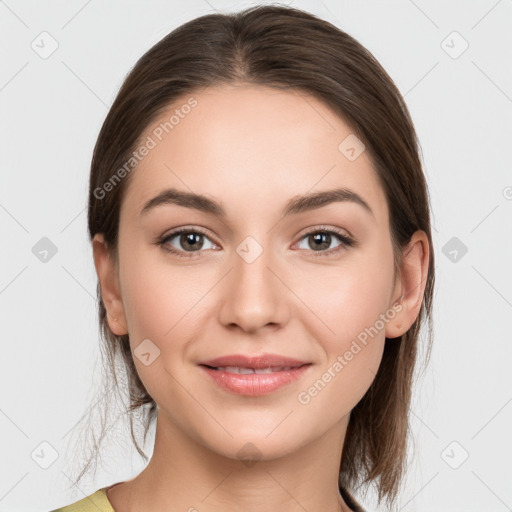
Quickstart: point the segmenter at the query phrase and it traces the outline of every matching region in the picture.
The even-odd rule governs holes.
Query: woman
[[[380,501],[395,502],[405,468],[409,406],[421,321],[431,318],[434,272],[428,193],[413,123],[399,91],[374,57],[348,34],[308,13],[283,6],[257,6],[238,13],[205,15],[178,27],[148,51],[128,75],[103,124],[92,158],[88,222],[98,280],[99,319],[113,376],[118,357],[126,367],[132,412],[146,408],[146,429],[156,419],[155,450],[146,468],[135,478],[106,487],[61,511],[216,510],[364,510],[352,495],[357,486],[374,484]]]

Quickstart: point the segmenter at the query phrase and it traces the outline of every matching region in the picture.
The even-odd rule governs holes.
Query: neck
[[[263,512],[270,510],[321,512],[351,512],[338,490],[339,465],[349,414],[313,442],[291,453],[273,459],[247,460],[243,461],[219,455],[185,434],[159,410],[153,456],[145,469],[137,477],[110,490],[108,496],[117,512],[151,510],[155,512],[167,510],[184,510],[192,512],[236,511]]]

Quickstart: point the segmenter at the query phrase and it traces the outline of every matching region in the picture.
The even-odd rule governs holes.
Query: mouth
[[[212,381],[225,391],[236,394],[252,396],[260,396],[268,394],[296,381],[308,370],[312,363],[271,354],[258,356],[232,355],[214,359],[199,364],[200,368],[210,377]]]

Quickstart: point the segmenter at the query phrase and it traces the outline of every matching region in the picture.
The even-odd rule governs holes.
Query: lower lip
[[[290,370],[286,370],[263,374],[239,374],[216,370],[206,366],[200,365],[203,370],[221,387],[231,392],[242,395],[259,396],[265,395],[293,382],[300,378],[308,369],[311,365],[307,364]]]

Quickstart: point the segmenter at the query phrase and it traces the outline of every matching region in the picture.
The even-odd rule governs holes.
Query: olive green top
[[[89,496],[88,496],[72,504],[56,509],[50,512],[115,512],[107,497],[106,491],[110,486],[99,489]],[[347,505],[351,508],[353,512],[366,512],[356,501],[350,492],[344,488],[340,488],[340,492]]]

